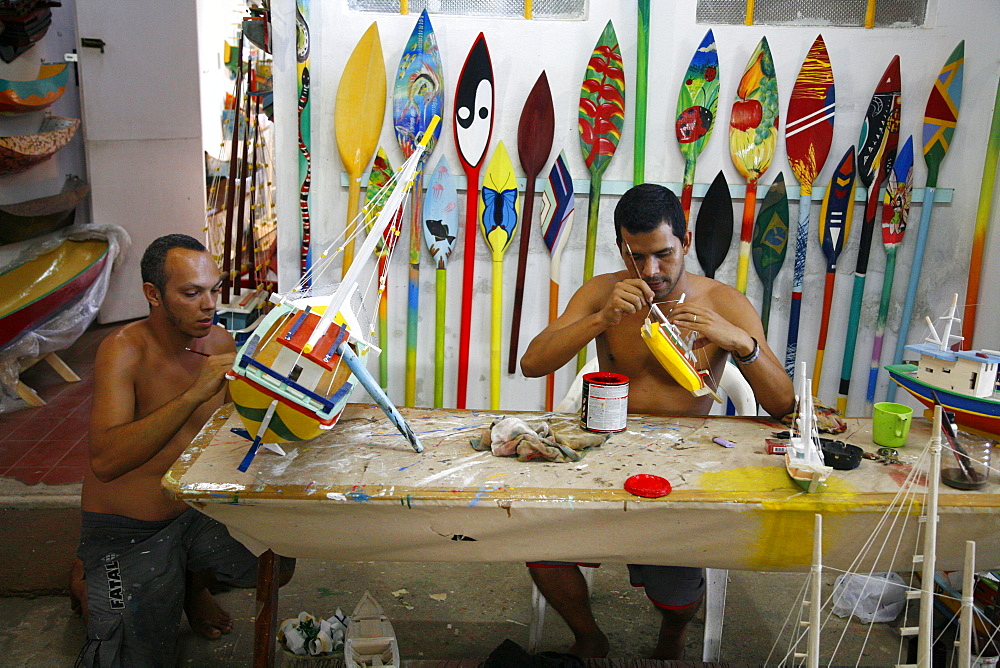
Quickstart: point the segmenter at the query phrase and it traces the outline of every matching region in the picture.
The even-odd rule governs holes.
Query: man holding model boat
[[[530,377],[544,376],[562,367],[594,339],[601,370],[629,376],[628,412],[665,415],[705,415],[714,403],[710,396],[696,397],[676,383],[645,344],[639,331],[655,305],[680,329],[697,334],[692,346],[698,371],[708,370],[712,378],[719,379],[730,354],[751,386],[761,407],[778,419],[795,410],[793,385],[766,340],[760,318],[746,297],[735,289],[710,278],[686,272],[684,259],[693,243],[679,201],[669,189],[651,183],[630,188],[621,198],[614,213],[616,240],[627,269],[593,277],[574,294],[563,313],[532,340],[521,360],[522,373]],[[683,659],[686,628],[700,604],[705,585],[702,568],[628,565],[633,586],[642,586],[661,614],[661,627],[653,659]],[[565,620],[576,637],[570,653],[586,658],[607,656],[609,641],[594,619],[585,581],[577,563],[541,562],[528,565],[535,583],[551,605]]]

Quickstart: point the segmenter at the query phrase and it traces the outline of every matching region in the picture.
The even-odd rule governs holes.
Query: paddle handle
[[[447,287],[447,278],[446,269],[439,266],[436,271],[435,356],[435,363],[434,408],[443,408],[444,374],[445,330],[446,297]]]
[[[380,386],[388,393],[388,356],[387,352],[389,333],[388,325],[387,290],[388,254],[378,256],[378,271],[380,291],[378,307],[378,317],[379,345],[382,349],[379,359]]]
[[[682,208],[684,213],[685,221],[690,221],[690,211],[693,194],[693,188],[696,165],[696,158],[686,158],[682,185],[681,200]]]
[[[476,239],[478,226],[477,215],[480,165],[473,167],[466,166],[467,185],[463,271],[459,349],[457,376],[456,409],[465,409],[467,389],[474,275],[475,270]]]
[[[813,396],[818,396],[825,352],[836,272],[835,266],[828,266],[826,276],[821,321],[816,355],[813,369],[812,390]]]
[[[602,184],[601,174],[592,171],[591,175],[589,196],[587,232],[584,266],[583,284],[593,278],[594,270],[601,188]],[[589,344],[581,349],[577,356],[577,373],[586,365]]]
[[[912,261],[912,265],[902,312],[898,335],[892,364],[900,364],[903,358],[904,350],[907,341],[924,255],[936,188],[932,183],[926,183],[925,188],[925,196],[916,231],[916,239]],[[897,384],[890,382],[887,393],[887,401],[894,401]]]
[[[865,283],[865,276],[855,274],[850,311],[845,340],[845,347],[842,362],[838,401],[838,410],[842,416],[846,416],[847,405],[855,351],[859,326],[860,314]]]
[[[550,280],[549,299],[549,323],[553,322],[558,316],[558,305],[559,283],[554,280]],[[550,373],[546,379],[546,411],[552,411],[554,404],[555,373]]]
[[[345,231],[345,239],[343,255],[342,276],[346,275],[354,259],[355,237],[357,233],[357,216],[360,200],[360,186],[361,174],[355,175],[351,174],[349,177],[349,186],[347,212],[347,221]]]
[[[500,389],[502,346],[502,297],[503,265],[502,256],[498,259],[494,258],[492,265],[492,298],[491,321],[491,335],[490,406],[491,410],[498,410],[500,406]]]
[[[418,172],[413,185],[415,195],[411,199],[410,237],[407,302],[407,325],[406,360],[404,394],[404,406],[415,406],[418,324],[420,258],[422,239],[422,216],[423,202],[422,173]]]
[[[766,339],[768,331],[769,318],[771,307],[773,283],[770,281],[764,283],[763,288],[762,302],[761,317],[764,334]]]
[[[740,239],[736,281],[736,287],[741,293],[746,294],[749,268],[756,202],[757,178],[748,181],[745,196]]]
[[[887,255],[882,290],[871,359],[866,397],[866,401],[869,406],[873,404],[874,400],[877,381],[891,296],[896,262],[897,249],[894,245],[886,248]]]
[[[527,175],[520,235],[518,260],[510,339],[510,346],[508,364],[508,374],[515,374],[517,370],[518,348],[521,317],[527,261],[529,247],[531,222],[533,215],[533,207],[535,195],[535,181],[537,173]]]
[[[812,198],[812,184],[801,184],[801,194],[799,204],[799,215],[797,229],[792,288],[792,300],[790,306],[789,322],[784,366],[787,374],[794,379],[796,356],[805,268],[806,263],[811,202]]]
[[[638,0],[637,31],[637,58],[635,91],[636,97],[634,148],[634,164],[633,185],[644,183],[645,151],[646,138],[647,96],[650,21],[650,0]]]

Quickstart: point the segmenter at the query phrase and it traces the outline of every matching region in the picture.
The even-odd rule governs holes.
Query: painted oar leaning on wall
[[[434,408],[443,408],[445,328],[447,281],[446,271],[448,259],[453,249],[458,232],[458,213],[457,192],[451,176],[446,158],[442,155],[428,182],[423,209],[424,222],[423,235],[436,269],[435,365]]]
[[[310,0],[296,0],[296,64],[298,133],[297,146],[299,154],[298,159],[300,247],[300,276],[307,276],[311,265],[311,229],[310,216],[311,152],[310,65],[310,51],[309,12]]]
[[[650,25],[650,0],[637,0],[637,51],[635,93],[636,97],[634,145],[633,156],[633,186],[645,182],[645,158],[648,72]]]
[[[715,273],[724,261],[729,251],[732,240],[734,225],[734,218],[731,194],[724,173],[720,170],[706,193],[698,212],[694,234],[694,243],[696,255],[706,277],[715,278]]]
[[[823,304],[812,383],[812,394],[818,397],[825,352],[835,282],[837,262],[846,240],[849,236],[853,217],[856,170],[855,165],[855,149],[852,144],[838,164],[824,195],[820,213],[819,226],[819,239],[826,261],[826,274]]]
[[[904,237],[911,201],[913,163],[914,162],[912,136],[907,138],[894,163],[892,172],[889,176],[884,197],[881,223],[883,244],[886,254],[885,271],[871,359],[866,397],[866,414],[874,402],[878,374],[895,270],[897,250]]]
[[[837,408],[842,415],[846,415],[857,335],[860,324],[860,313],[875,222],[880,208],[879,191],[887,173],[891,171],[897,149],[901,99],[899,57],[895,56],[884,73],[871,99],[861,131],[857,161],[857,175],[868,190],[868,194],[860,240],[842,365]]]
[[[348,176],[349,189],[342,272],[345,276],[353,260],[356,218],[359,210],[360,192],[360,180],[365,168],[372,159],[376,151],[385,113],[386,91],[385,67],[377,24],[373,22],[357,44],[346,64],[338,87],[334,115],[334,126],[338,150]]]
[[[695,52],[679,91],[675,132],[679,147],[685,160],[681,199],[685,220],[690,220],[690,211],[697,160],[711,136],[717,115],[719,88],[720,83],[718,56],[713,31],[709,30]]]
[[[792,171],[800,185],[800,194],[789,321],[784,366],[789,376],[794,375],[803,288],[807,253],[812,196],[812,185],[825,164],[831,145],[834,127],[835,93],[833,72],[825,44],[820,34],[815,40],[804,61],[794,86],[789,104],[785,130],[786,150]]]
[[[482,164],[492,136],[494,111],[493,69],[484,34],[480,32],[469,52],[459,77],[455,97],[454,135],[457,149],[467,180],[462,294],[458,366],[457,375],[456,407],[463,410],[466,406],[473,291],[474,283],[479,177]]]
[[[756,223],[753,239],[751,253],[755,270],[763,285],[761,318],[765,335],[767,334],[774,281],[782,266],[786,255],[789,227],[789,207],[783,173],[779,173],[763,201]]]
[[[742,221],[736,281],[735,288],[746,294],[748,276],[758,180],[769,167],[774,155],[779,121],[778,92],[773,62],[767,41],[765,36],[753,52],[739,84],[730,119],[730,152],[734,165],[747,182]]]
[[[550,277],[549,322],[551,323],[558,315],[561,256],[569,237],[574,211],[574,190],[572,178],[566,165],[566,154],[562,150],[552,166],[542,195],[540,223],[543,240],[551,256]],[[554,404],[554,389],[555,373],[548,375],[546,381],[546,411],[552,411]]]
[[[508,366],[507,373],[514,374],[517,370],[519,332],[530,237],[535,191],[535,181],[548,159],[552,147],[555,122],[554,110],[551,93],[546,75],[543,71],[527,97],[519,120],[517,142],[519,159],[526,178],[523,209],[524,223],[521,227],[514,302],[513,306]]]
[[[418,138],[422,137],[432,118],[441,115],[444,101],[443,84],[443,70],[435,35],[425,9],[421,14],[404,48],[397,71],[393,95],[393,118],[396,137],[404,156],[408,158],[415,150]],[[419,268],[423,222],[422,167],[417,173],[411,205],[407,312],[407,335],[404,398],[405,405],[414,406],[416,399],[416,351],[418,334]],[[435,135],[429,139],[423,159],[425,163],[436,147],[441,128],[439,123]]]
[[[964,63],[964,39],[955,48],[936,79],[925,109],[923,128],[923,155],[927,170],[922,208],[916,229],[916,240],[911,268],[892,364],[900,364],[908,336],[921,270],[940,166],[949,148],[957,123],[961,99]],[[887,401],[894,401],[897,384],[890,381],[887,394]],[[998,90],[998,103],[1000,103],[1000,90]]]
[[[512,239],[518,225],[518,191],[515,173],[504,143],[499,141],[484,175],[479,206],[481,230],[492,255],[492,283],[490,398],[490,409],[497,410],[500,406],[502,314],[503,256]]]
[[[609,20],[589,59],[581,89],[578,123],[581,150],[590,175],[590,187],[586,244],[583,277],[584,284],[593,277],[602,176],[616,151],[625,121],[625,81],[622,57],[613,25]],[[577,360],[577,370],[581,370],[586,362],[588,345],[580,351]]]

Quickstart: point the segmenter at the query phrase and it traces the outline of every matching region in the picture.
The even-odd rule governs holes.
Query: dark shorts
[[[644,587],[647,597],[658,607],[666,609],[684,609],[701,601],[706,586],[703,568],[627,564],[632,587]],[[579,562],[540,561],[527,563],[529,566],[545,568],[569,567],[574,566],[597,567],[601,564]]]
[[[210,570],[220,581],[242,586],[251,586],[256,583],[257,557],[229,535],[225,526],[192,508],[173,520],[150,522],[115,515],[83,512],[79,557],[83,563],[87,585],[88,607],[87,642],[77,660],[77,666],[175,666],[177,639],[185,598],[186,573]],[[290,569],[295,561],[287,560],[281,568]]]

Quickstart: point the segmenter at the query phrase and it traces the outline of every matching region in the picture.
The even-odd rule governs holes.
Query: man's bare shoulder
[[[703,298],[712,304],[714,308],[720,312],[731,309],[740,310],[753,307],[752,305],[743,293],[731,286],[714,279],[698,275],[691,275],[689,279]]]
[[[149,334],[145,319],[124,325],[105,337],[99,347],[97,355],[98,364],[94,367],[99,370],[102,366],[106,367],[108,362],[113,362],[118,369],[140,362],[148,346]]]
[[[206,338],[206,350],[212,354],[219,354],[235,352],[236,348],[235,342],[231,334],[221,326],[216,326],[211,329],[209,334]]]

